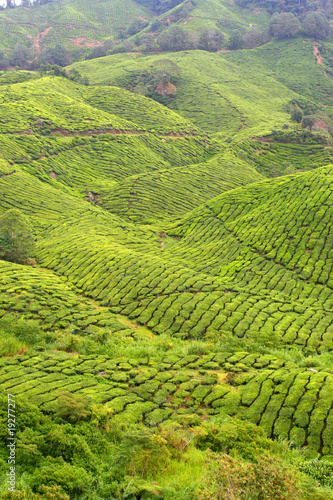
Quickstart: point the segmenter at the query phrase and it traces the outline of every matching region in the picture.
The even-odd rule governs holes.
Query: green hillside
[[[17,42],[34,42],[36,55],[46,47],[76,47],[75,63],[65,68],[52,64],[23,70],[6,67],[0,78],[0,500],[333,500],[333,398],[333,208],[333,119],[331,101],[333,95],[331,38],[319,42],[304,36],[269,41],[251,49],[226,48],[236,29],[243,37],[252,28],[266,28],[272,8],[217,0],[101,0],[61,0],[40,5],[26,5],[0,10],[0,46],[9,53]],[[211,27],[226,35],[223,49],[159,51],[157,46],[144,53],[140,37],[165,35],[176,27],[184,29],[191,38]],[[88,50],[110,38],[132,43],[125,52],[83,60]],[[10,469],[14,446],[8,444],[15,435],[15,469]]]
[[[53,47],[60,43],[70,49],[82,54],[102,44],[104,40],[118,38],[120,29],[124,33],[132,21],[138,18],[144,21],[148,24],[157,19],[161,21],[165,27],[178,23],[186,29],[194,30],[199,32],[208,27],[214,27],[218,24],[222,31],[227,34],[233,29],[248,29],[249,25],[258,26],[266,26],[268,19],[267,13],[243,9],[228,1],[214,0],[196,0],[194,9],[185,9],[189,1],[181,2],[168,2],[164,2],[165,7],[154,9],[150,2],[145,2],[133,0],[104,0],[100,2],[90,2],[86,0],[60,0],[42,5],[9,9],[0,12],[0,48],[12,47],[17,43],[31,43],[37,52],[41,51],[43,47]],[[142,32],[148,32],[149,28],[144,27]]]
[[[7,46],[11,47],[23,40],[31,41],[38,51],[45,45],[54,46],[58,43],[63,43],[72,48],[83,48],[97,46],[98,42],[107,38],[114,37],[117,29],[126,27],[130,20],[138,16],[143,16],[148,19],[152,16],[148,10],[133,0],[109,0],[98,3],[93,3],[86,0],[80,0],[73,2],[66,0],[59,2],[49,3],[40,7],[20,8],[0,12],[0,39],[3,47]]]
[[[293,100],[326,110],[330,112],[330,99],[333,91],[332,80],[325,75],[315,60],[311,38],[305,43],[300,39],[289,41],[275,41],[257,49],[207,54],[203,51],[191,51],[184,53],[169,53],[168,57],[180,67],[181,73],[175,82],[177,93],[168,106],[207,132],[220,132],[235,139],[269,134],[273,128],[290,123],[290,117],[286,111],[287,104]],[[73,67],[83,75],[90,76],[92,83],[126,86],[131,82],[130,75],[138,75],[156,61],[165,57],[165,55],[146,55],[142,54],[134,58],[130,55],[118,55],[77,63]]]

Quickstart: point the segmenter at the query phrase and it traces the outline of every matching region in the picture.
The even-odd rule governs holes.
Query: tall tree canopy
[[[328,21],[322,13],[318,12],[310,12],[306,17],[304,21],[302,26],[304,34],[318,39],[323,39],[330,34],[331,29]]]
[[[32,227],[27,217],[18,209],[10,209],[3,214],[0,218],[0,258],[8,261],[20,263],[26,262],[28,258],[32,258],[35,245],[35,239]]]
[[[275,13],[272,17],[269,24],[269,30],[270,34],[276,38],[280,39],[285,38],[291,38],[297,36],[300,32],[300,27],[299,22],[295,15],[291,13],[285,13],[287,12],[281,14]]]

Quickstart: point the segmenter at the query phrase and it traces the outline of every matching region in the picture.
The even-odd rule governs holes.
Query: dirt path
[[[41,51],[40,43],[53,27],[54,26],[51,26],[47,28],[42,32],[38,33],[33,39],[33,43],[35,48],[38,53],[42,52]]]
[[[319,50],[317,46],[317,42],[314,41],[313,43],[314,49],[314,53],[316,57],[317,61],[317,62],[319,65],[323,65],[322,59],[320,55]]]

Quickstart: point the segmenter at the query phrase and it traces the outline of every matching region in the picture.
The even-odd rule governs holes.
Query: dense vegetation
[[[318,10],[321,4],[265,3],[266,12],[259,12],[255,4],[208,0],[182,1],[110,0],[94,3],[83,0],[44,2],[4,8],[0,19],[0,103],[0,498],[4,500],[291,500],[333,500],[333,253],[332,249],[333,125],[333,51],[328,20],[329,6]],[[8,490],[8,431],[8,394],[15,398],[15,491]]]

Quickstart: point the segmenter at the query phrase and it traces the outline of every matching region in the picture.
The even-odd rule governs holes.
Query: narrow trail
[[[33,39],[33,43],[36,50],[39,54],[41,51],[40,42],[41,42],[53,27],[54,26],[51,26],[47,28],[42,32],[38,33]]]
[[[313,44],[314,50],[314,54],[316,58],[318,66],[319,65],[320,65],[322,70],[326,77],[327,75],[327,74],[323,66],[323,62],[321,57],[320,54],[318,47],[318,42],[314,41]]]

